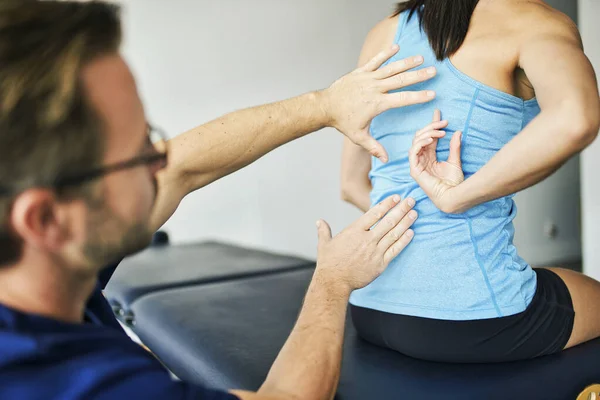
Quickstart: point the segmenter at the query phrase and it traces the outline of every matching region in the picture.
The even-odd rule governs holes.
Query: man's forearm
[[[328,124],[327,115],[320,91],[307,94],[283,101],[233,112],[189,131],[171,140],[172,159],[190,191],[200,188],[251,163],[281,145],[324,127]]]
[[[322,280],[317,269],[315,276],[308,290],[303,307],[296,324],[292,332],[272,367],[266,380],[259,393],[267,395],[279,395],[284,398],[317,400],[324,399],[332,399],[335,394],[339,378],[347,307],[350,290],[343,288],[336,289]]]
[[[312,92],[291,99],[238,111],[231,113],[186,132],[169,141],[169,166],[158,174],[159,194],[151,221],[152,229],[158,230],[174,212],[182,199],[188,194],[246,166],[276,148],[288,142],[324,127],[329,123],[322,92]]]
[[[448,209],[443,211],[455,213],[462,212],[482,203],[515,193],[538,183],[550,175],[563,165],[569,158],[586,147],[594,139],[597,132],[597,124],[593,121],[584,121],[578,124],[575,120],[560,112],[555,113],[547,112],[542,114],[529,124],[525,129],[503,148],[485,165],[477,172],[455,188],[450,192]]]

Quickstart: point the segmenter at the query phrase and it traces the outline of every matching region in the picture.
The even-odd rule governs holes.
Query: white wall
[[[151,121],[175,134],[236,109],[293,96],[310,90],[324,87],[340,76],[354,68],[364,38],[369,29],[392,10],[394,0],[211,0],[125,0],[125,54],[135,72]],[[316,237],[314,223],[318,218],[326,218],[335,230],[339,230],[358,217],[359,213],[339,200],[339,174],[341,135],[332,130],[325,130],[275,151],[251,166],[188,197],[166,227],[175,242],[182,242],[213,238],[313,257],[315,253]],[[557,175],[541,185],[517,196],[519,211],[516,242],[523,256],[531,263],[546,264],[580,258],[578,214],[578,161],[574,160]],[[543,235],[544,225],[550,222],[557,224],[558,236],[553,240]],[[565,3],[573,15],[572,4]],[[573,198],[565,198],[564,193],[571,193]]]
[[[595,278],[600,280],[600,178],[599,174],[600,168],[600,140],[596,140],[582,155],[581,175],[582,185],[583,231],[583,250],[584,272]],[[600,26],[597,19],[600,15],[600,3],[596,0],[579,0],[579,15],[580,27],[584,44],[585,50],[593,65],[598,76],[600,72]]]
[[[289,97],[326,86],[354,68],[365,36],[371,27],[391,11],[393,2],[389,0],[301,0],[257,0],[253,1],[231,0],[200,1],[192,0],[129,0],[125,2],[125,54],[135,73],[151,121],[175,134],[236,109]],[[316,246],[316,219],[325,218],[336,231],[360,214],[339,200],[339,166],[341,135],[332,130],[325,130],[275,151],[251,166],[188,197],[166,227],[176,242],[215,238],[314,257]]]

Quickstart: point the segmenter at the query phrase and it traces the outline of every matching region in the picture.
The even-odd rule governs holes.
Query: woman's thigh
[[[575,313],[574,326],[569,340],[565,348],[569,348],[590,340],[600,336],[600,282],[580,273],[566,269],[556,268],[545,268],[556,273],[565,283],[570,293],[572,300]]]

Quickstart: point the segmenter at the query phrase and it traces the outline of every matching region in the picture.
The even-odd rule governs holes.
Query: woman
[[[431,103],[385,112],[371,124],[372,135],[386,147],[390,161],[384,164],[348,142],[344,146],[342,184],[344,199],[363,209],[394,193],[417,199],[414,241],[372,285],[353,293],[351,300],[353,321],[360,335],[369,341],[420,359],[454,362],[495,362],[521,360],[554,353],[600,336],[600,283],[583,275],[562,269],[533,269],[518,255],[513,243],[514,193],[540,182],[595,139],[600,125],[600,103],[594,71],[583,53],[578,31],[570,19],[538,0],[413,0],[400,4],[396,14],[377,25],[368,36],[361,57],[361,63],[381,49],[397,42],[401,49],[397,57],[422,53],[427,72],[438,76],[421,87],[436,91],[436,99]]]

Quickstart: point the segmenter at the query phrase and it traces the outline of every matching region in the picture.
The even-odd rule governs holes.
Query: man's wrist
[[[337,299],[347,301],[349,298],[353,290],[350,285],[338,276],[335,276],[334,272],[327,271],[325,267],[317,266],[310,286],[317,290],[321,289],[326,292],[329,299]]]
[[[332,115],[332,102],[331,102],[329,89],[322,89],[322,90],[311,92],[308,94],[312,100],[315,105],[319,120],[322,124],[323,127],[334,127],[335,123],[334,119]]]

